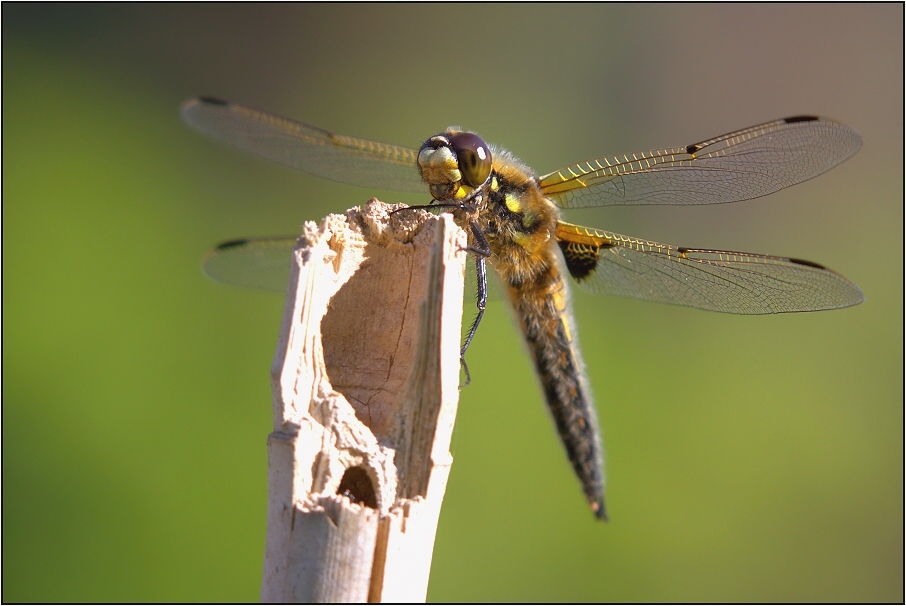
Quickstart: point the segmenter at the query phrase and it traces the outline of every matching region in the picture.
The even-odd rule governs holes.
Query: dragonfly
[[[736,314],[766,314],[839,309],[862,303],[863,292],[845,277],[817,263],[796,258],[669,245],[562,222],[560,210],[609,206],[721,204],[758,198],[820,175],[854,155],[862,145],[859,133],[845,124],[823,117],[804,115],[782,118],[687,145],[592,159],[539,176],[504,148],[486,144],[478,135],[453,126],[427,139],[418,149],[337,134],[303,123],[208,96],[186,101],[180,110],[185,121],[206,135],[290,167],[340,183],[376,189],[431,194],[429,207],[452,213],[455,221],[467,231],[477,277],[477,313],[461,348],[462,361],[480,322],[487,302],[487,265],[495,270],[516,315],[560,438],[594,517],[605,521],[603,454],[596,415],[577,342],[566,275],[585,291]],[[212,251],[205,263],[205,272],[216,280],[233,285],[285,290],[294,238],[249,238],[225,242]]]

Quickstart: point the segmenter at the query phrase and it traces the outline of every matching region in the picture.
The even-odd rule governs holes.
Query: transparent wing
[[[271,238],[251,238],[231,241],[222,243],[209,253],[203,264],[203,270],[211,278],[219,282],[230,285],[280,293],[286,293],[292,249],[296,241],[296,237],[273,237]]]
[[[423,193],[427,191],[417,170],[417,150],[410,148],[336,134],[303,123],[212,98],[202,97],[188,100],[181,108],[182,117],[190,125],[210,136],[256,154],[310,174],[342,183],[364,187],[404,192]]]
[[[833,271],[817,264],[796,259],[737,252],[676,247],[562,223],[557,228],[557,235],[568,268],[581,288],[596,294],[606,294],[736,314],[762,314],[833,309],[860,304],[865,298],[857,286]]]
[[[287,286],[291,254],[296,241],[296,237],[264,237],[232,240],[220,244],[208,254],[203,264],[203,271],[212,279],[223,284],[284,294]],[[467,312],[474,309],[478,291],[474,256],[469,254],[466,269],[464,295],[465,308]],[[504,300],[503,288],[496,273],[491,266],[487,273],[488,283],[488,301]]]
[[[726,203],[759,197],[817,176],[854,155],[861,146],[861,137],[854,129],[830,119],[812,116],[797,116],[758,125],[687,146],[597,159],[569,166],[541,177],[540,183],[544,194],[564,209],[601,206],[667,204],[680,205]]]

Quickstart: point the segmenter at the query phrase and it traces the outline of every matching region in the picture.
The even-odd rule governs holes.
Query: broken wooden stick
[[[320,226],[307,222],[294,250],[281,330],[272,370],[274,430],[268,439],[269,500],[262,598],[264,602],[409,602],[425,600],[437,522],[452,460],[449,447],[458,401],[460,340],[466,237],[448,214],[435,216],[419,209],[391,214],[397,207],[371,200],[362,208],[326,217]]]

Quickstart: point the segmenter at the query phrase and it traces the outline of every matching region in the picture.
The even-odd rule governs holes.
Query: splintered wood
[[[447,213],[436,217],[418,209],[390,214],[397,207],[371,200],[362,208],[326,217],[320,226],[307,222],[294,251],[281,330],[272,370],[274,430],[269,437],[269,505],[262,597],[263,602],[408,602],[425,600],[437,522],[452,460],[449,445],[458,401],[459,349],[466,237]]]

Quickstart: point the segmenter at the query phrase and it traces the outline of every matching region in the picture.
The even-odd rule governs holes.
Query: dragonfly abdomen
[[[582,485],[585,496],[596,517],[607,520],[603,494],[602,449],[599,440],[597,418],[575,338],[575,327],[568,301],[568,291],[556,258],[551,250],[546,263],[546,269],[527,280],[509,282],[511,298],[544,391],[546,400],[569,459]]]

